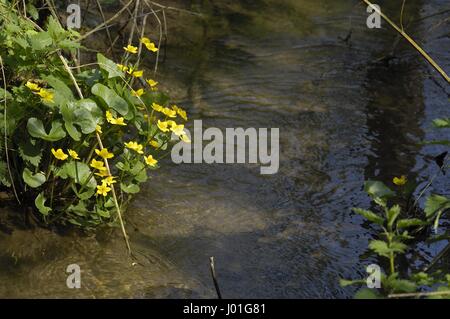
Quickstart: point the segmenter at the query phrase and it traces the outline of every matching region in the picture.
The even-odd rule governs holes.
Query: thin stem
[[[11,183],[15,197],[19,204],[21,204],[21,202],[18,196],[13,177],[10,165],[9,153],[8,148],[8,140],[7,119],[7,110],[6,79],[3,61],[2,56],[0,56],[0,66],[1,68],[4,87],[4,136],[5,152],[8,170],[9,175]]]
[[[363,0],[366,4],[376,11],[388,24],[398,32],[417,50],[435,69],[449,84],[450,82],[450,78],[446,73],[421,47],[407,34],[400,28],[391,20],[375,6],[369,1],[367,0]]]

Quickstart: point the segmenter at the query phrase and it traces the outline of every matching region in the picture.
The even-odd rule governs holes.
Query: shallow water
[[[396,58],[387,63],[376,61],[391,51],[397,36],[384,24],[382,30],[369,30],[365,25],[365,8],[350,1],[284,1],[282,6],[278,1],[252,1],[221,2],[203,7],[208,21],[191,23],[197,18],[176,15],[168,20],[172,23],[158,78],[178,99],[178,104],[187,108],[192,119],[203,119],[203,127],[255,127],[280,128],[280,171],[274,175],[260,175],[258,165],[231,164],[172,164],[168,158],[133,203],[128,212],[128,229],[139,264],[132,267],[118,232],[101,231],[96,236],[79,238],[75,235],[61,235],[42,230],[25,230],[14,227],[0,234],[0,297],[216,297],[209,271],[209,257],[214,255],[223,297],[231,298],[327,298],[350,297],[354,290],[339,288],[338,278],[358,278],[365,275],[364,267],[376,259],[364,259],[368,240],[376,233],[364,220],[350,211],[351,206],[369,206],[369,200],[362,190],[363,181],[373,177],[389,183],[394,175],[408,174],[409,178],[422,182],[437,170],[431,158],[442,150],[439,146],[418,146],[420,140],[446,137],[442,133],[431,129],[431,119],[448,115],[449,88],[420,57],[401,40],[395,51]],[[412,0],[407,12],[412,21],[410,31],[446,71],[450,69],[448,22],[437,26],[440,17],[416,21],[449,5],[448,1],[434,0],[426,3]],[[82,267],[82,289],[75,291],[66,289],[65,268],[73,262]],[[417,265],[428,260],[443,244],[429,246],[423,244]],[[439,178],[433,187],[449,195],[448,179]],[[351,28],[352,34],[349,42],[343,41]],[[394,5],[391,12],[398,12]]]

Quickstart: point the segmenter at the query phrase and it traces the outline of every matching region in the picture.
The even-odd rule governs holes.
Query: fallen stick
[[[210,266],[211,274],[214,284],[218,298],[218,299],[222,299],[222,297],[219,286],[217,279],[215,270],[214,257],[210,257]]]
[[[398,32],[417,50],[440,74],[449,84],[450,82],[450,78],[446,73],[421,47],[406,33],[391,20],[375,6],[369,1],[367,0],[363,0],[365,3],[373,9],[393,28]]]

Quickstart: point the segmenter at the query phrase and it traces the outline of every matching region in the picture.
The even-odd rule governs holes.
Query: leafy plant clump
[[[138,69],[139,65],[138,51],[144,50],[148,54],[152,54],[159,49],[148,37],[140,39],[139,48],[130,44],[124,48],[122,60],[117,64],[99,53],[95,63],[79,67],[72,65],[66,57],[73,56],[80,47],[79,34],[71,30],[65,30],[56,18],[50,16],[42,29],[36,22],[39,17],[36,9],[30,3],[27,7],[28,14],[24,15],[14,2],[0,0],[0,60],[1,64],[0,83],[0,127],[4,136],[1,140],[0,183],[15,195],[20,203],[35,207],[36,216],[46,223],[72,224],[88,228],[103,224],[115,224],[132,196],[140,191],[140,184],[148,180],[148,171],[157,169],[161,158],[175,137],[189,143],[183,124],[187,119],[186,111],[170,103],[170,98],[158,89],[158,82],[144,76],[144,71]]]
[[[397,193],[393,191],[380,181],[367,181],[364,188],[375,205],[375,210],[368,210],[354,207],[353,211],[361,215],[379,228],[378,238],[370,241],[369,248],[378,256],[386,261],[387,269],[381,276],[381,285],[380,289],[363,288],[358,291],[355,297],[360,298],[383,298],[387,297],[396,298],[409,297],[450,298],[450,274],[439,271],[430,274],[430,268],[442,255],[438,255],[429,266],[419,271],[401,271],[400,264],[409,265],[408,256],[414,255],[414,251],[419,243],[426,241],[433,242],[441,240],[450,240],[447,234],[431,236],[432,233],[437,233],[442,215],[450,210],[450,198],[437,194],[431,194],[426,198],[424,210],[419,209],[417,204],[420,198],[431,185],[435,177],[441,174],[445,175],[448,166],[447,159],[448,152],[444,152],[434,159],[440,169],[432,179],[421,189],[417,198],[413,200],[413,195],[416,185],[408,180],[406,176],[394,177],[392,182],[398,189]],[[450,119],[437,119],[432,122],[436,128],[450,129]],[[341,285],[366,284],[366,280],[341,280]],[[450,145],[449,140],[430,142],[433,144]]]

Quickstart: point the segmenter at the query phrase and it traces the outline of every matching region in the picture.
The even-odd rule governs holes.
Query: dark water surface
[[[365,266],[377,260],[365,259],[367,243],[375,233],[362,218],[353,214],[349,208],[356,206],[368,207],[369,201],[362,189],[363,181],[373,177],[389,183],[393,176],[404,174],[422,183],[437,170],[431,158],[442,150],[438,147],[417,145],[424,139],[443,139],[445,133],[431,129],[431,119],[448,115],[449,88],[429,66],[402,40],[392,50],[397,38],[384,22],[381,30],[369,30],[365,24],[365,8],[354,1],[295,0],[279,1],[222,1],[196,8],[208,15],[206,22],[180,14],[174,15],[158,78],[189,112],[191,119],[202,119],[204,127],[255,127],[280,128],[280,171],[274,175],[260,175],[258,166],[238,164],[190,164],[176,165],[166,160],[133,203],[128,213],[128,230],[140,264],[132,267],[119,233],[100,233],[93,237],[62,236],[42,230],[15,229],[0,233],[0,297],[216,297],[209,272],[209,256],[215,256],[222,293],[226,298],[327,298],[350,297],[354,290],[339,288],[339,278],[358,278],[365,275]],[[407,1],[408,29],[445,70],[450,71],[450,53],[449,22],[438,23],[449,15],[425,19],[421,18],[450,7],[449,1]],[[82,267],[82,289],[75,291],[67,289],[65,267],[76,262]],[[441,245],[422,246],[417,263],[426,262]],[[438,178],[433,189],[449,195],[448,179]],[[396,57],[387,63],[379,59],[392,52]],[[390,4],[387,9],[397,14],[399,6]],[[343,41],[350,29],[352,33],[349,41]]]

